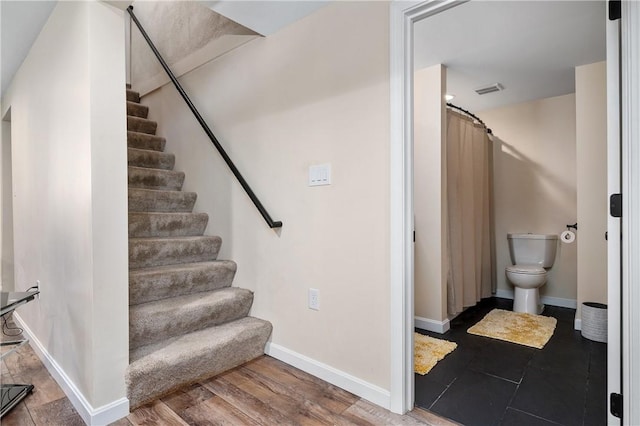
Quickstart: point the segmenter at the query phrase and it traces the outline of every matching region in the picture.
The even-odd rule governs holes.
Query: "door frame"
[[[622,365],[623,425],[640,425],[640,405],[631,403],[640,400],[640,340],[636,337],[640,335],[640,142],[640,81],[637,76],[640,75],[640,3],[636,1],[622,1],[621,36],[621,115],[622,187],[623,200],[622,219],[622,329]]]
[[[402,414],[412,409],[414,405],[413,342],[414,316],[413,195],[413,26],[418,21],[464,3],[469,0],[430,0],[426,1],[397,1],[390,4],[390,258],[390,371],[390,410]],[[640,362],[632,363],[631,359],[640,360],[640,340],[630,338],[640,334],[640,265],[640,203],[640,82],[636,76],[640,74],[640,2],[622,1],[621,40],[621,113],[622,189],[624,193],[623,214],[624,221],[622,249],[622,368],[625,373],[622,378],[622,389],[625,412],[623,424],[640,424],[640,405],[632,406],[631,400],[640,400]]]
[[[423,19],[464,3],[469,0],[430,0],[426,1],[393,1],[390,6],[390,130],[390,296],[390,340],[391,346],[390,411],[402,414],[413,409],[414,401],[413,343],[414,313],[413,189],[413,116],[414,112],[413,79],[413,28],[415,23]]]
[[[614,301],[621,301],[621,239],[612,237],[621,234],[621,220],[607,213],[607,280],[608,284],[607,297],[608,302],[607,359],[607,394],[616,393],[621,393],[621,304],[610,303]],[[620,104],[620,21],[607,19],[606,28],[607,47],[606,58],[607,102],[607,196],[621,192],[621,175]],[[620,420],[611,414],[610,400],[607,400],[607,425],[620,425]]]

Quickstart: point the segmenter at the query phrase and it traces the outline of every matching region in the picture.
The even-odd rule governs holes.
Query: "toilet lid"
[[[521,274],[534,275],[538,275],[546,273],[546,270],[540,266],[536,265],[513,265],[506,268],[507,272],[512,272]]]

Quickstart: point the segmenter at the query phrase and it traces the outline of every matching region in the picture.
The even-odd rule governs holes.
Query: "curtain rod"
[[[488,134],[493,134],[491,129],[487,127],[485,123],[477,116],[469,111],[451,103],[447,103],[446,105],[451,108],[454,109],[458,110],[471,117],[478,121],[486,130]]]

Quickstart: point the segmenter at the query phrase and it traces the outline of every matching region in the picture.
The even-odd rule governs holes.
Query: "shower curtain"
[[[494,239],[492,200],[492,148],[491,141],[484,127],[474,122],[471,118],[447,109],[447,178],[448,258],[449,262],[447,286],[448,314],[454,315],[475,304],[482,298],[492,296],[492,283],[495,279],[493,254],[495,250]]]

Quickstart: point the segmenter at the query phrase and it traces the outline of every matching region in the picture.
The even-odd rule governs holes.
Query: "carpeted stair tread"
[[[181,190],[184,181],[185,173],[177,171],[128,166],[128,184],[130,188],[140,188],[166,190]]]
[[[140,101],[140,94],[134,90],[128,89],[126,91],[126,97],[127,101],[132,102],[139,103]]]
[[[127,395],[132,409],[192,383],[217,375],[262,355],[273,326],[269,322],[247,316],[253,303],[253,291],[231,287],[237,268],[236,262],[217,259],[222,242],[218,236],[204,236],[208,221],[207,213],[192,213],[198,194],[181,191],[186,174],[174,170],[175,156],[164,152],[166,139],[156,135],[158,123],[149,119],[149,107],[140,104],[140,94],[127,87],[127,116],[129,240],[129,366],[126,373]]]
[[[131,212],[129,215],[129,237],[139,238],[144,237],[166,237],[189,236],[198,236],[203,234],[208,222],[208,215],[204,213],[164,212]]]
[[[205,328],[222,324],[245,317],[249,312],[253,299],[253,293],[245,289],[230,287],[213,291],[186,295],[131,306],[129,312],[130,325],[129,330],[130,350]]]
[[[217,236],[199,236],[195,237],[148,238],[129,238],[129,268],[133,269],[164,265],[216,260],[221,244],[221,238]]]
[[[127,101],[127,116],[133,116],[147,119],[149,110],[148,106],[147,106],[134,102]]]
[[[237,267],[235,262],[228,260],[217,260],[209,262],[202,262],[163,266],[131,270],[129,274],[129,304],[133,305],[189,294],[215,290],[231,286]]]
[[[126,373],[127,394],[132,409],[169,393],[179,388],[216,375],[247,362],[263,354],[266,342],[272,330],[271,323],[251,317],[247,317],[218,326],[208,328],[170,339],[151,345],[144,346],[130,352],[130,364]]]
[[[156,190],[137,188],[129,188],[128,193],[128,207],[130,212],[191,212],[197,198],[197,194],[193,192],[176,191]]]
[[[166,143],[166,139],[163,137],[137,132],[131,131],[127,131],[127,137],[128,147],[131,148],[160,151],[164,151]]]
[[[127,116],[127,130],[130,131],[148,134],[155,135],[157,128],[157,122],[144,118],[137,117],[131,116]]]
[[[139,149],[133,148],[128,148],[128,164],[129,166],[150,168],[172,170],[175,164],[175,158],[174,154],[161,152],[154,150]]]

